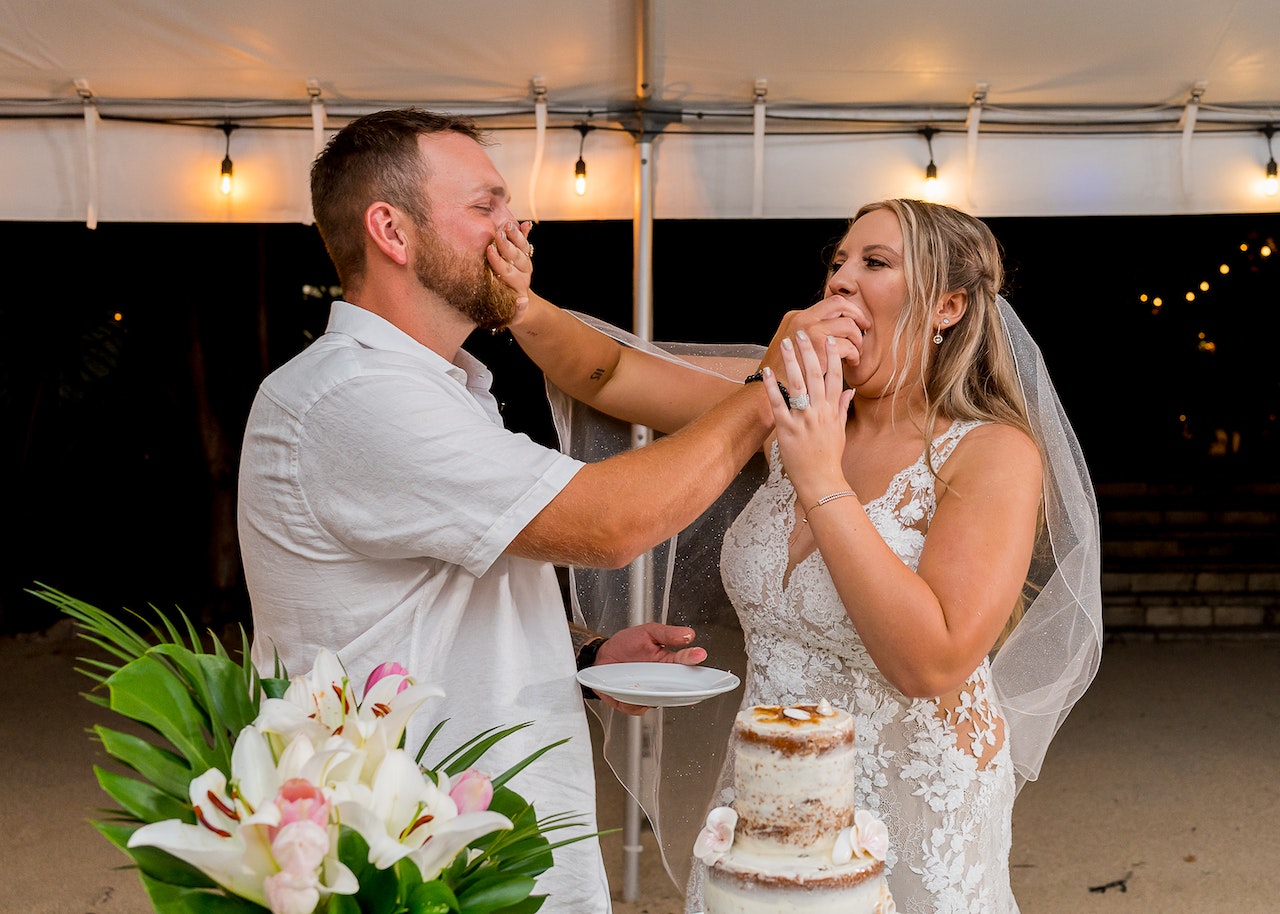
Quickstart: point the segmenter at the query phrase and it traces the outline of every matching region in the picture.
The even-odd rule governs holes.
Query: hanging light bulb
[[[1280,177],[1278,173],[1277,164],[1271,146],[1272,139],[1275,129],[1271,124],[1262,130],[1267,139],[1269,159],[1266,165],[1265,175],[1263,183],[1263,192],[1269,196],[1275,196],[1280,189]]]
[[[935,198],[938,190],[938,170],[934,160],[932,146],[932,138],[939,131],[935,128],[926,127],[919,130],[927,142],[929,153],[929,161],[925,171],[925,198],[931,200]]]
[[[579,156],[575,164],[575,191],[580,196],[585,195],[587,170],[585,161],[583,157],[583,149],[587,133],[591,128],[587,123],[576,125],[581,134]]]
[[[235,125],[226,122],[222,127],[226,138],[226,148],[224,158],[221,163],[220,186],[221,192],[225,195],[230,195],[232,189],[233,169],[233,163],[229,153],[229,148],[231,132],[235,129]]]

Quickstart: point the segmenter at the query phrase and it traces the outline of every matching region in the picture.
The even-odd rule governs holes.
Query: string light
[[[221,192],[225,195],[230,195],[232,189],[233,171],[233,163],[229,153],[230,139],[232,131],[237,127],[229,122],[223,124],[222,129],[226,138],[225,154],[221,164],[220,183]]]
[[[585,195],[586,187],[587,168],[583,155],[583,150],[587,134],[591,128],[589,124],[583,123],[575,127],[581,134],[579,154],[575,167],[575,191],[580,196]]]
[[[1275,129],[1273,125],[1267,125],[1262,131],[1267,139],[1269,159],[1266,165],[1263,187],[1263,192],[1269,196],[1275,196],[1280,189],[1280,177],[1278,173],[1277,163],[1272,150],[1272,139]]]
[[[929,161],[925,171],[925,197],[930,200],[935,199],[938,188],[938,170],[934,160],[932,145],[932,138],[938,132],[937,128],[926,126],[919,131],[926,141],[929,153]]]

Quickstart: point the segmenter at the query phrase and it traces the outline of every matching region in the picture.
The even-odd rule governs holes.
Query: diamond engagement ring
[[[809,408],[810,404],[810,396],[806,393],[792,394],[790,398],[790,408],[794,410],[803,410]]]
[[[530,242],[527,255],[531,261],[534,251],[534,246]]]

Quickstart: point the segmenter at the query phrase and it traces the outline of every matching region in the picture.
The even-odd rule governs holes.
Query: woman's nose
[[[827,284],[827,293],[832,294],[848,295],[856,289],[856,280],[847,266],[842,266],[830,275]]]

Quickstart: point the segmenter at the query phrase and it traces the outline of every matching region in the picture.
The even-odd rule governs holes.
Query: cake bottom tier
[[[843,865],[802,857],[790,858],[735,854],[731,852],[709,869],[704,890],[705,914],[893,914],[895,909],[883,874],[884,864],[876,860],[855,860]]]

